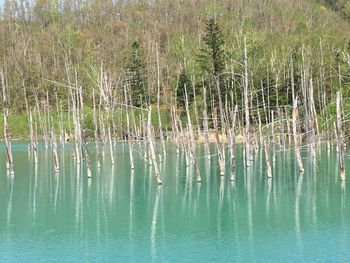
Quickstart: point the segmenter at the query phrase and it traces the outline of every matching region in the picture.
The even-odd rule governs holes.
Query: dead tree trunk
[[[39,103],[39,99],[35,89],[33,88],[32,90],[33,92],[36,104],[37,111],[38,113],[38,117],[40,128],[42,132],[45,145],[46,148],[48,148],[49,141],[48,138],[47,126],[41,115]]]
[[[274,111],[271,111],[271,137],[273,149],[273,158],[272,158],[274,165],[275,163],[276,158],[275,160],[276,153],[275,155],[276,150],[275,133],[275,128],[274,126],[275,124]]]
[[[157,108],[158,120],[160,136],[161,143],[162,145],[163,153],[164,157],[166,154],[164,138],[162,127],[161,117],[160,112],[160,70],[159,61],[159,57],[158,46],[156,52],[157,58],[156,56],[157,62]]]
[[[58,116],[58,120],[60,133],[60,141],[62,146],[64,147],[65,141],[66,141],[65,136],[65,131],[63,121],[63,119],[61,107],[59,107],[59,102],[58,98],[57,93],[55,93],[56,103],[56,108]]]
[[[304,172],[304,169],[303,164],[301,158],[299,143],[299,136],[297,130],[298,109],[298,98],[296,97],[293,102],[292,120],[293,128],[293,134],[295,150],[296,159],[298,167],[300,172]]]
[[[196,95],[196,91],[195,78],[196,77],[192,76],[192,85],[193,99],[194,97],[193,103],[194,107],[195,119],[197,127],[197,134],[199,137],[201,133],[199,121],[199,117],[197,104]]]
[[[244,79],[243,84],[244,82],[244,88],[243,92],[244,98],[245,119],[245,155],[246,167],[250,166],[250,159],[251,161],[250,152],[250,124],[249,109],[248,88],[249,83],[248,82],[248,62],[247,49],[246,38],[244,38]]]
[[[24,88],[23,86],[24,90],[24,96],[25,100],[26,108],[28,119],[29,132],[31,144],[31,150],[33,151],[34,157],[34,162],[36,165],[37,161],[37,149],[35,137],[34,133],[33,124],[32,112],[31,108],[29,108],[26,92],[25,86]]]
[[[220,137],[219,139],[218,125],[217,110],[215,107],[213,110],[213,118],[215,134],[215,142],[217,150],[219,166],[220,174],[220,176],[224,176],[225,172],[225,162],[224,149],[222,149],[222,145],[220,143]]]
[[[172,123],[173,139],[176,145],[176,150],[178,155],[180,153],[179,136],[179,132],[177,120],[176,106],[174,104],[172,107]]]
[[[205,146],[206,154],[209,161],[211,157],[210,153],[209,138],[209,131],[208,118],[206,96],[206,89],[204,85],[204,80],[203,83],[203,99],[204,103],[203,116],[203,123],[205,135]]]
[[[7,168],[12,174],[13,172],[13,161],[12,150],[11,141],[9,133],[9,124],[8,120],[9,116],[9,92],[5,78],[4,74],[1,70],[0,74],[1,76],[2,91],[3,95],[3,105],[4,125],[4,136],[6,147],[6,158]]]
[[[149,152],[155,172],[156,182],[157,180],[158,185],[161,185],[162,183],[160,176],[158,163],[157,162],[155,150],[153,137],[152,133],[151,120],[151,108],[150,108],[148,113],[147,130],[147,134],[149,145]]]
[[[341,177],[341,181],[345,181],[345,162],[344,143],[343,129],[342,120],[342,110],[341,112],[342,96],[339,90],[336,95],[336,106],[337,126],[337,130],[336,128],[338,146],[339,152],[340,165]]]
[[[54,166],[54,169],[55,173],[58,173],[59,169],[59,163],[57,151],[57,143],[55,134],[54,129],[54,128],[52,125],[51,132],[51,140],[52,154]]]
[[[235,180],[235,131],[236,119],[238,108],[238,106],[236,105],[233,112],[232,113],[232,120],[231,129],[229,130],[229,134],[230,152],[230,180],[233,181]]]
[[[186,112],[188,121],[189,133],[189,141],[190,155],[195,169],[197,182],[201,182],[201,178],[197,162],[197,159],[195,149],[195,144],[193,132],[192,123],[189,108],[189,103],[188,98],[186,84],[185,87],[185,100]]]
[[[127,127],[127,137],[129,149],[130,164],[131,170],[134,170],[134,165],[133,152],[132,141],[132,137],[130,127],[129,113],[129,109],[127,91],[126,87],[124,85],[125,106],[126,115]]]
[[[33,111],[29,110],[29,124],[31,131],[31,141],[34,154],[34,163],[36,164],[38,163],[38,159],[37,142],[37,134],[36,130],[34,133],[33,125],[33,121],[32,112]]]
[[[83,156],[85,160],[86,167],[87,177],[90,178],[92,177],[91,168],[91,163],[87,145],[87,137],[85,123],[84,108],[82,92],[82,88],[80,85],[79,92],[79,99],[80,111],[81,115],[80,116],[80,120],[81,124],[79,124],[81,128],[80,129],[81,136],[83,145]]]
[[[311,154],[313,158],[316,158],[316,139],[315,137],[317,133],[318,135],[318,127],[317,118],[314,100],[313,89],[313,81],[311,77],[309,82],[308,103],[309,113],[310,121],[309,119],[310,135],[309,133],[310,139],[309,138],[311,149]]]
[[[81,160],[81,134],[79,116],[79,106],[78,97],[77,86],[71,88],[72,108],[74,132],[75,144],[75,156],[77,164],[80,164]]]
[[[108,133],[109,143],[110,153],[111,163],[113,166],[115,162],[114,161],[114,156],[113,143],[111,133],[111,128],[112,127],[108,126]]]
[[[97,117],[96,106],[95,96],[95,92],[93,90],[93,113],[94,131],[95,142],[96,150],[96,156],[97,168],[100,168],[100,159],[99,141],[100,143],[99,137]]]
[[[272,178],[271,166],[270,162],[269,153],[269,148],[268,143],[269,142],[265,141],[265,157],[267,169],[267,176],[268,178]]]

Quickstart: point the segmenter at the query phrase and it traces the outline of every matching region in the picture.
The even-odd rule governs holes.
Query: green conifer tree
[[[181,108],[185,108],[185,88],[186,86],[187,95],[189,102],[193,100],[193,88],[192,83],[185,69],[182,69],[182,70],[179,76],[176,94],[177,96],[177,106]]]
[[[225,86],[224,72],[225,66],[224,44],[224,40],[223,36],[222,31],[218,23],[213,18],[209,18],[206,23],[206,33],[203,38],[204,46],[201,50],[199,58],[199,62],[201,66],[203,72],[207,79],[205,81],[211,88],[207,94],[211,94],[215,99],[216,106],[218,105],[219,99],[219,92],[222,99],[226,91]],[[208,102],[208,107],[211,108],[210,102],[210,98],[211,97],[207,96]],[[218,92],[218,86],[220,89]]]
[[[146,88],[147,84],[145,70],[145,65],[144,60],[141,54],[139,41],[134,41],[131,46],[131,53],[127,67],[128,77],[128,82],[130,86],[131,90],[132,100],[133,105],[137,107],[141,107],[145,105],[146,101]]]
[[[219,25],[213,18],[209,18],[206,24],[206,34],[203,39],[205,47],[202,51],[204,60],[202,64],[203,68],[211,73],[213,78],[221,77],[220,76],[224,69],[224,52],[223,48],[224,42],[222,31]]]

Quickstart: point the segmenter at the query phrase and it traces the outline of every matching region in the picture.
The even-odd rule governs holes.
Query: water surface
[[[0,262],[240,262],[350,262],[350,203],[349,184],[341,184],[337,156],[334,148],[328,151],[323,146],[318,150],[316,159],[311,158],[307,150],[303,150],[303,160],[306,170],[302,176],[297,172],[293,151],[277,152],[271,181],[266,178],[264,153],[258,152],[251,167],[243,167],[242,148],[238,146],[237,157],[236,182],[230,182],[228,172],[224,178],[219,176],[217,159],[214,155],[209,162],[204,156],[204,151],[201,146],[197,150],[202,180],[201,184],[196,183],[192,167],[186,167],[184,154],[177,155],[175,146],[167,144],[167,154],[160,164],[163,186],[156,185],[153,171],[145,160],[142,151],[143,144],[134,145],[135,171],[130,170],[128,144],[119,143],[115,145],[115,166],[111,165],[107,148],[99,169],[95,164],[95,153],[91,144],[91,154],[93,178],[87,180],[84,163],[78,166],[73,158],[73,149],[71,144],[59,149],[60,169],[59,174],[54,174],[51,151],[41,147],[39,154],[39,163],[35,165],[25,143],[15,143],[13,147],[14,153],[15,175],[11,176],[6,173],[4,144],[0,149]]]

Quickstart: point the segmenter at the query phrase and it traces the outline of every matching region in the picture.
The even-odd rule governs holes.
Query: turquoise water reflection
[[[39,154],[39,162],[36,166],[27,150],[27,144],[17,143],[14,147],[15,177],[6,174],[4,149],[2,144],[0,156],[1,169],[0,182],[0,262],[214,262],[259,262],[263,261],[280,262],[343,262],[350,261],[350,217],[348,184],[341,185],[335,148],[329,152],[323,147],[319,150],[316,161],[312,159],[306,151],[302,152],[306,170],[302,177],[296,170],[293,151],[279,152],[273,166],[273,180],[266,179],[263,153],[258,152],[252,166],[248,168],[243,168],[242,148],[238,147],[236,181],[231,183],[227,174],[223,179],[219,176],[217,159],[213,157],[210,162],[204,157],[204,151],[200,146],[198,152],[202,183],[196,183],[193,167],[186,167],[184,154],[177,155],[175,147],[168,144],[167,155],[159,165],[164,185],[160,186],[156,184],[152,170],[141,154],[143,145],[135,145],[135,171],[130,171],[128,148],[127,144],[115,144],[115,165],[111,166],[108,151],[99,170],[92,161],[93,179],[87,180],[83,164],[77,166],[72,157],[73,149],[69,145],[59,150],[60,172],[55,176],[50,152],[42,148]],[[90,160],[95,160],[94,151]]]

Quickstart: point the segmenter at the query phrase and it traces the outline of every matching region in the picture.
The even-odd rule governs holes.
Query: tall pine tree
[[[219,25],[213,18],[209,18],[206,24],[206,34],[203,39],[205,46],[202,50],[202,64],[203,68],[211,73],[213,78],[218,78],[224,69],[224,52],[223,48],[224,42],[222,31]]]
[[[182,70],[179,76],[176,93],[177,99],[177,106],[181,108],[185,108],[185,87],[187,92],[187,97],[190,103],[193,99],[193,95],[194,96],[193,92],[193,88],[192,83],[189,76],[185,69],[182,69]]]
[[[131,52],[127,66],[128,78],[128,82],[130,86],[131,90],[132,100],[133,105],[137,107],[143,107],[146,103],[146,91],[147,83],[145,71],[145,65],[144,60],[141,54],[139,41],[134,41],[131,46]]]
[[[219,102],[219,96],[224,97],[225,91],[225,83],[224,74],[225,65],[224,44],[224,40],[223,36],[222,31],[218,23],[213,18],[209,18],[206,23],[206,33],[203,39],[204,46],[201,50],[199,60],[203,73],[206,77],[206,83],[211,87],[209,96],[207,96],[208,102],[210,101],[210,96],[214,97],[215,106],[218,106]],[[208,103],[210,109],[210,103]]]

